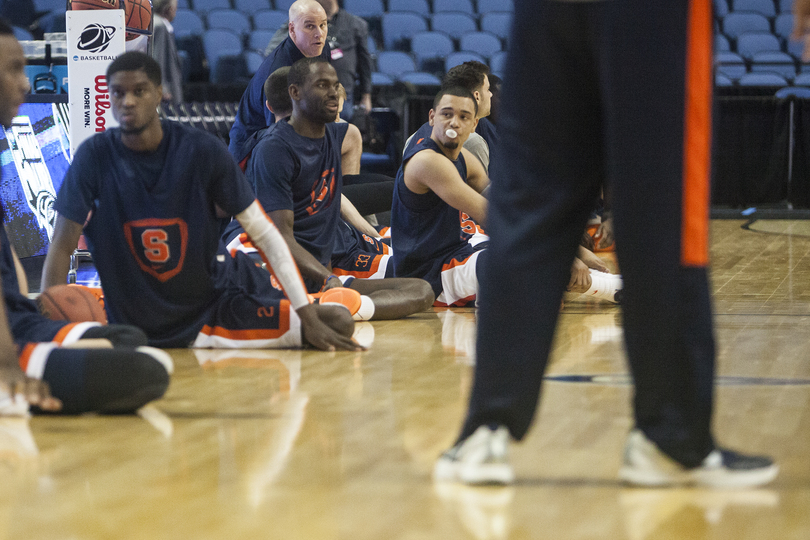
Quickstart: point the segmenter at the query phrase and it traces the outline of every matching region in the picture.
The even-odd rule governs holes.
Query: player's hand
[[[805,44],[802,57],[803,62],[810,62],[810,0],[794,0],[794,5],[793,9],[794,15],[794,26],[791,39],[797,40],[803,40]]]
[[[575,258],[571,268],[571,278],[568,285],[567,290],[581,293],[587,291],[591,285],[590,271],[588,267],[583,261],[578,258]]]
[[[594,236],[594,240],[598,239],[597,246],[598,248],[603,249],[608,247],[613,244],[614,240],[613,231],[612,219],[609,219],[602,222],[599,226]]]
[[[48,384],[43,381],[27,377],[17,364],[0,366],[0,388],[12,396],[16,395],[20,395],[24,396],[30,405],[33,405],[47,411],[57,411],[61,409],[62,405],[61,401],[51,395]]]
[[[343,283],[338,277],[334,276],[330,276],[325,283],[321,291],[322,292],[332,288],[339,287],[343,287]]]
[[[609,273],[610,271],[604,261],[592,252],[580,246],[577,254],[577,258],[586,265],[587,268],[593,269],[602,272]]]
[[[302,323],[302,336],[304,341],[319,349],[329,351],[341,350],[360,351],[365,350],[351,338],[354,331],[354,322],[348,310],[341,306],[335,306],[311,304],[297,309],[296,311]]]

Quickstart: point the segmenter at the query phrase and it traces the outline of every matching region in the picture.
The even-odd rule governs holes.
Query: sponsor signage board
[[[112,116],[110,94],[108,90],[105,73],[108,66],[116,57],[125,52],[125,26],[123,9],[109,9],[107,10],[83,10],[66,12],[68,63],[70,134],[70,147],[72,156],[81,143],[93,134],[117,125]]]

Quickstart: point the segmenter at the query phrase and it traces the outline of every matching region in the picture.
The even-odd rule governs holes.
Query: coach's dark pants
[[[461,437],[466,437],[482,424],[504,423],[516,439],[524,437],[535,412],[563,293],[580,236],[604,180],[612,195],[617,253],[624,280],[623,316],[628,357],[635,383],[635,422],[661,449],[685,465],[695,466],[714,448],[710,430],[713,392],[714,346],[706,267],[710,77],[710,62],[705,62],[687,77],[687,69],[698,65],[686,55],[691,3],[710,10],[710,0],[615,0],[581,3],[517,0],[502,100],[501,141],[493,158],[491,199],[487,228],[491,241],[480,284],[476,373],[469,412]],[[711,57],[711,16],[702,19],[698,42]],[[698,165],[695,173],[684,165]]]

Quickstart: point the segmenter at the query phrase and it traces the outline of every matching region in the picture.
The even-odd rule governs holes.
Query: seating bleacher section
[[[474,53],[489,63],[494,73],[503,76],[504,57],[513,8],[512,0],[343,0],[345,8],[367,19],[372,32],[376,76],[375,80],[387,85],[388,80],[395,82],[406,72],[410,81],[431,81],[458,58],[469,57]],[[810,64],[801,61],[802,44],[789,40],[793,24],[792,0],[714,0],[715,18],[717,85],[722,86],[748,85],[757,80],[779,80],[761,74],[771,74],[784,79],[784,85],[792,85],[798,77],[810,71]],[[208,81],[215,83],[224,76],[250,77],[258,62],[256,54],[262,55],[272,33],[285,23],[290,0],[181,0],[174,25],[180,48],[186,50],[184,57],[193,59],[201,54],[192,47],[202,48],[208,65]],[[227,63],[239,56],[243,59],[229,69],[219,68],[217,63],[223,52],[217,42],[227,40]],[[387,57],[383,66],[379,65],[379,54],[391,51],[401,52],[401,66],[393,65]],[[64,4],[46,4],[45,0],[38,0],[38,5],[49,6],[56,13]],[[411,73],[427,73],[434,77],[415,76]],[[24,29],[20,29],[19,36],[27,36]],[[238,69],[246,69],[247,73],[238,73]],[[742,77],[753,74],[757,77]]]

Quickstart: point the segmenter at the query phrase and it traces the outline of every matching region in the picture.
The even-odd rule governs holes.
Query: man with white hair
[[[320,57],[330,61],[330,48],[326,47],[327,33],[327,16],[322,6],[316,0],[296,0],[289,9],[289,36],[269,55],[265,59],[251,80],[241,99],[234,124],[231,128],[229,150],[233,156],[240,154],[240,149],[253,133],[273,123],[273,115],[265,106],[266,98],[264,94],[263,86],[269,75],[279,68],[289,66],[304,57]]]

